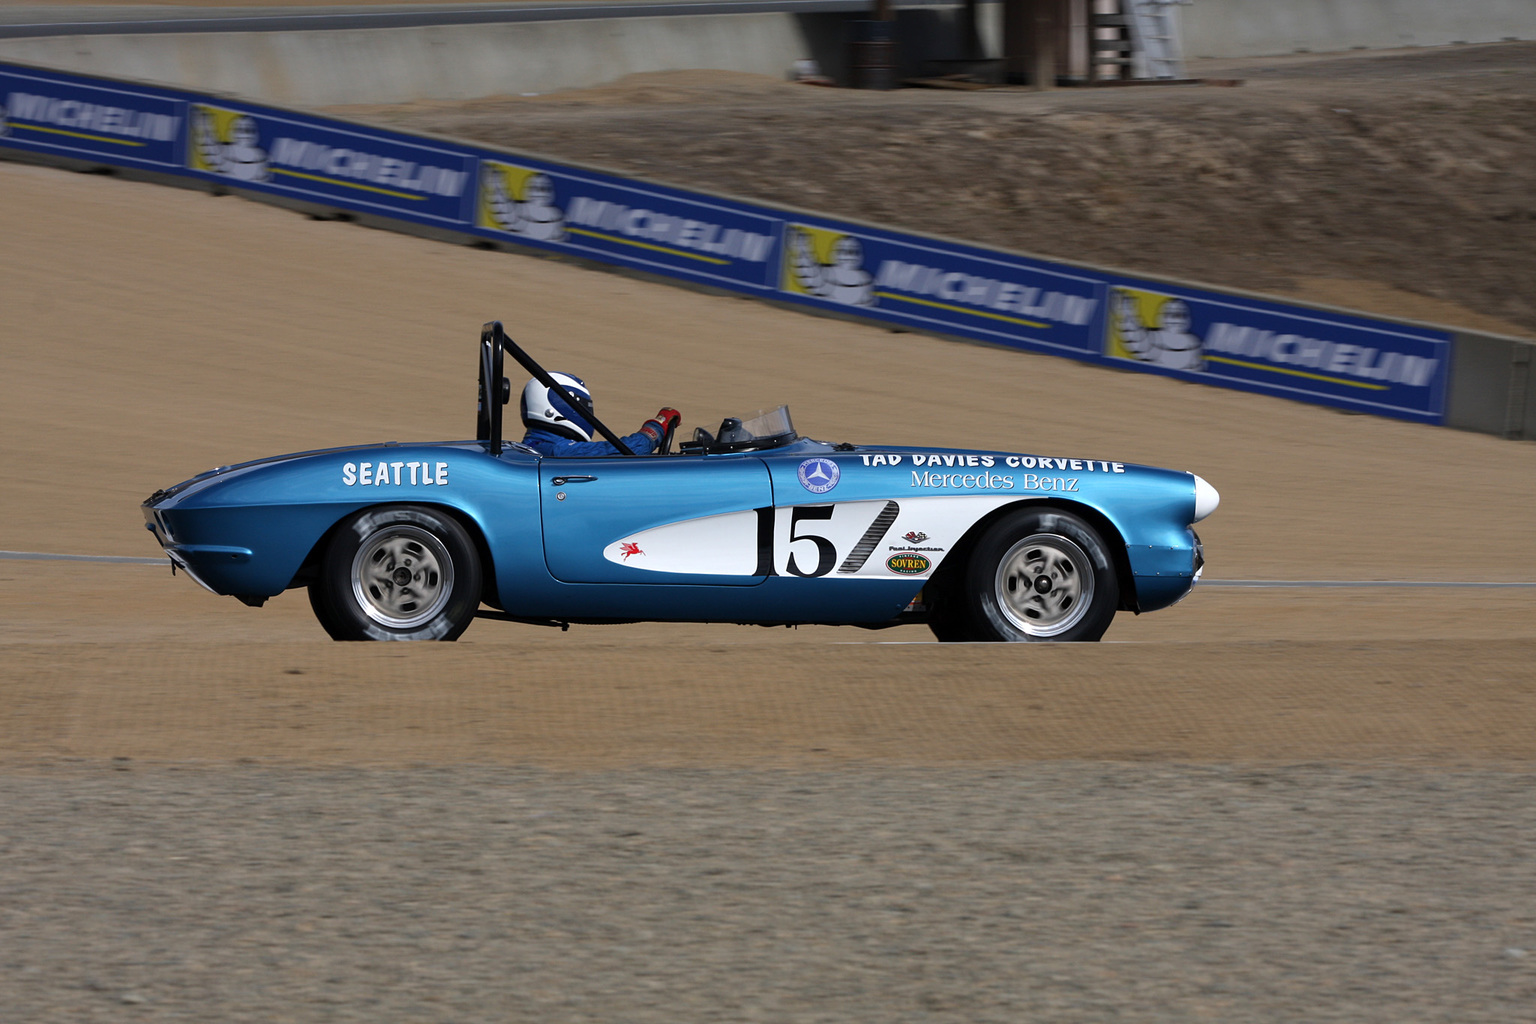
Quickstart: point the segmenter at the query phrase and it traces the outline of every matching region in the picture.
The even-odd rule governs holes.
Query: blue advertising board
[[[480,235],[716,285],[758,292],[772,291],[776,282],[775,258],[780,234],[779,214],[772,211],[527,158],[487,152],[481,158],[474,231]]]
[[[172,170],[180,166],[180,145],[185,114],[182,100],[163,91],[116,84],[57,73],[0,65],[0,145],[27,151],[98,161],[115,165]]]
[[[827,220],[798,217],[786,221],[784,251],[780,266],[779,297],[799,304],[843,311],[917,329],[957,334],[1002,344],[1089,359],[1099,350],[1093,328],[1102,301],[1100,280],[1089,273],[1059,264]]]
[[[884,323],[1420,422],[1443,423],[1453,340],[1447,332],[1126,276],[638,181],[536,158],[177,90],[0,63],[0,152],[7,148],[138,168],[494,239]]]
[[[187,171],[194,176],[359,211],[382,214],[445,227],[461,228],[468,220],[474,189],[476,157],[461,147],[435,144],[388,131],[226,101],[196,101],[188,103]]]
[[[1164,284],[1109,277],[1106,300],[1103,356],[1108,361],[1199,381],[1393,417],[1439,423],[1444,414],[1452,340],[1445,332]]]

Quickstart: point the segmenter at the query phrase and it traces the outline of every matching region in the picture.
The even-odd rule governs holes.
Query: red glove
[[[651,437],[654,442],[659,442],[666,434],[669,429],[675,429],[681,420],[681,415],[677,410],[670,408],[663,408],[657,413],[656,417],[648,421],[641,427],[641,431]]]

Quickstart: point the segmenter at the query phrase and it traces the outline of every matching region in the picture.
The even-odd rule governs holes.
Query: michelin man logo
[[[788,264],[785,278],[787,290],[847,305],[874,306],[875,300],[873,276],[863,268],[863,246],[853,235],[789,224],[785,257]]]
[[[1115,357],[1134,360],[1167,368],[1190,371],[1204,370],[1203,343],[1199,336],[1191,332],[1192,317],[1188,304],[1180,298],[1125,288],[1114,288],[1110,297],[1108,332],[1108,354]]]
[[[485,160],[482,164],[480,197],[478,205],[477,226],[542,241],[561,241],[566,237],[565,218],[562,209],[555,205],[555,185],[549,175],[539,171]]]
[[[192,107],[189,158],[193,169],[243,181],[263,182],[270,179],[269,153],[259,145],[260,133],[256,120],[248,114],[195,103]]]

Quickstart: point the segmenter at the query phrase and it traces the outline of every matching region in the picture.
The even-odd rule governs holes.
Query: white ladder
[[[1190,4],[1193,0],[1123,0],[1123,8],[1128,7],[1127,25],[1132,43],[1132,77],[1142,79],[1177,79],[1185,77],[1177,7]]]

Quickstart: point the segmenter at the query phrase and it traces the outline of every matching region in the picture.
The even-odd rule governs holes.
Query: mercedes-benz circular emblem
[[[820,494],[832,490],[837,484],[840,477],[840,470],[836,462],[826,458],[817,457],[805,460],[799,464],[797,475],[800,483],[810,492]]]

